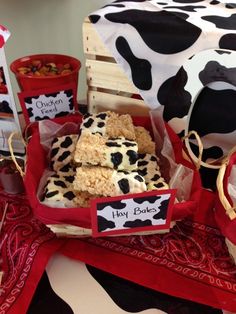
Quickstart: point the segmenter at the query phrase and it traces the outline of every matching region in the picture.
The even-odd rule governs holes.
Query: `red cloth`
[[[10,205],[0,240],[2,259],[2,267],[4,274],[1,288],[0,305],[0,314],[18,314],[25,313],[50,256],[56,251],[72,258],[77,259],[114,274],[137,283],[164,293],[232,311],[236,311],[236,268],[228,254],[223,237],[217,228],[209,225],[214,223],[209,205],[213,203],[213,193],[205,192],[200,212],[194,218],[195,222],[187,220],[178,223],[170,233],[163,235],[100,238],[94,239],[70,239],[64,240],[58,239],[41,223],[33,217],[27,199],[23,196],[8,196],[0,193],[0,208],[2,213],[6,200]]]
[[[4,224],[0,237],[0,244],[2,261],[0,266],[4,273],[3,274],[0,297],[0,314],[17,314],[26,313],[28,307],[31,301],[34,292],[50,257],[64,242],[64,240],[58,240],[52,232],[48,228],[33,217],[31,209],[25,196],[11,196],[0,192],[0,212],[2,216],[6,201],[9,205]]]
[[[66,242],[61,249],[62,253],[69,257],[80,260],[91,265],[142,285],[174,296],[179,297],[215,307],[231,311],[236,311],[236,267],[228,253],[224,238],[216,227],[213,218],[212,209],[209,205],[213,204],[214,194],[206,191],[202,197],[202,202],[201,211],[191,220],[186,220],[177,223],[170,233],[162,235],[116,237],[78,240],[72,239]]]

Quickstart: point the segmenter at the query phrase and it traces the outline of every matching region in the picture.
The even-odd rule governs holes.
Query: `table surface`
[[[55,254],[50,260],[39,284],[32,301],[27,314],[57,313],[64,314],[117,314],[133,313],[156,314],[169,313],[178,314],[222,314],[221,310],[214,309],[210,307],[185,300],[169,296],[141,286],[120,278],[78,261],[73,260],[59,254]]]

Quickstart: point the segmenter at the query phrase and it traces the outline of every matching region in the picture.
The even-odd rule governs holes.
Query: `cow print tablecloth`
[[[223,49],[236,50],[236,4],[229,0],[168,0],[164,1],[144,0],[118,0],[91,14],[90,19],[101,38],[117,62],[136,87],[147,105],[152,109],[164,106],[164,119],[169,122],[176,120],[176,124],[170,123],[178,135],[183,135],[178,124],[184,120],[193,99],[185,88],[188,81],[188,73],[181,68],[191,57],[204,50],[219,48]],[[236,132],[236,110],[235,106],[236,88],[231,84],[219,82],[214,82],[210,84],[203,84],[205,87],[197,98],[196,105],[190,120],[190,130],[194,129],[202,136],[204,147],[203,161],[220,158],[235,144]],[[206,171],[202,168],[203,185],[208,188],[215,188],[215,171]],[[235,82],[236,66],[229,71]],[[201,72],[204,68],[193,67],[193,71]],[[197,155],[197,147],[192,143],[192,148]],[[206,72],[211,72],[215,69],[206,67]]]
[[[193,55],[203,50],[213,48],[236,49],[236,4],[232,3],[228,0],[211,1],[197,0],[169,0],[165,1],[143,0],[118,0],[91,14],[89,19],[92,21],[102,40],[111,52],[118,63],[124,70],[128,76],[140,92],[145,101],[151,108],[155,108],[159,105],[163,105],[163,100],[162,93],[171,77],[175,76],[181,66]]]

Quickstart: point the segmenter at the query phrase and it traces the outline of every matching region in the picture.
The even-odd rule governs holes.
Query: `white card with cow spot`
[[[17,94],[18,95],[23,112],[27,124],[33,122],[47,119],[51,119],[64,116],[74,112],[77,110],[77,103],[75,93],[76,88],[74,83],[62,86],[58,86],[51,88],[43,89],[32,91],[25,91]]]
[[[141,193],[118,196],[119,197],[103,198],[92,200],[91,214],[92,224],[92,235],[95,237],[110,235],[132,234],[138,232],[146,232],[156,230],[166,230],[170,228],[172,212],[176,190],[171,189],[167,190],[157,190]]]

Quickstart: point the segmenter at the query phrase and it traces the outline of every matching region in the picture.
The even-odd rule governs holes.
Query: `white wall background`
[[[82,33],[82,24],[86,16],[91,13],[100,8],[104,5],[113,1],[111,0],[0,0],[0,23],[10,30],[11,35],[5,47],[6,56],[8,65],[17,58],[32,54],[45,53],[55,53],[71,55],[77,58],[81,61],[82,65],[80,72],[79,82],[78,97],[79,101],[86,99],[85,59],[83,54]],[[11,80],[15,97],[16,103],[19,104],[17,96],[19,89],[14,75],[10,73]]]

